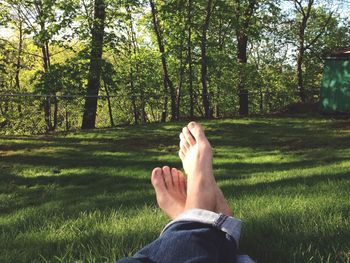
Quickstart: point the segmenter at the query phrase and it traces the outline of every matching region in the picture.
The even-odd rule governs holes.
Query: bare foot
[[[159,206],[172,220],[185,210],[186,201],[187,197],[187,183],[186,178],[183,173],[175,168],[170,169],[169,167],[165,166],[162,169],[158,167],[153,170],[151,180],[156,192],[157,200]],[[221,190],[217,186],[216,197],[216,203],[215,207],[214,212],[224,214],[228,216],[232,216],[232,212],[227,203]]]
[[[217,185],[213,176],[212,165],[212,150],[209,142],[205,136],[202,128],[198,123],[191,122],[188,126],[183,129],[180,135],[180,148],[179,155],[183,163],[184,169],[188,176],[188,184],[184,175],[178,170],[174,168],[170,169],[167,165],[162,168],[158,167],[153,170],[151,180],[156,192],[157,200],[159,206],[172,220],[185,210],[192,208],[201,208],[231,216],[232,212],[227,203],[222,192]]]
[[[156,192],[157,203],[164,213],[165,212],[172,220],[185,210],[186,198],[186,179],[182,172],[174,168],[170,169],[167,165],[162,168],[156,167],[152,172],[151,180]]]
[[[215,193],[215,197],[213,198],[215,205],[212,211],[230,216],[232,216],[232,212],[221,190],[217,185],[213,176],[212,167],[212,148],[204,133],[203,129],[198,123],[192,122],[186,127],[184,127],[180,136],[180,146],[179,155],[182,161],[185,172],[189,176],[199,173],[208,179],[205,183],[207,184],[207,187],[198,191],[202,190],[207,197],[212,196],[212,190],[214,189]],[[191,206],[190,201],[188,201],[186,205]],[[192,179],[196,180],[196,176],[192,176]],[[212,201],[209,206],[212,207]]]
[[[212,211],[214,211],[216,206],[216,200],[217,188],[212,169],[212,148],[204,133],[203,128],[198,124],[194,122],[190,122],[186,127],[184,127],[180,136],[180,145],[179,156],[182,161],[183,167],[187,175],[188,185],[187,190],[186,209],[195,208],[200,208]]]

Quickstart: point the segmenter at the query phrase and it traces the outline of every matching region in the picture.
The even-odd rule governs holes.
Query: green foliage
[[[51,64],[49,72],[45,72],[41,70],[37,71],[33,76],[32,82],[34,83],[34,92],[40,94],[54,94],[59,93],[63,95],[68,95],[84,94],[84,87],[86,83],[86,78],[88,70],[88,66],[86,62],[80,60],[75,57],[72,59],[68,60],[63,64]]]
[[[253,16],[248,13],[250,1],[215,1],[207,35],[208,92],[213,115],[217,117],[235,116],[238,112],[238,80],[244,78],[249,95],[249,105],[251,114],[276,111],[297,100],[296,57],[298,16],[286,1],[259,0],[255,3]],[[0,23],[13,33],[8,38],[4,37],[0,42],[0,89],[12,93],[33,92],[37,94],[68,95],[85,95],[90,64],[91,35],[94,1],[31,1],[2,1]],[[166,99],[170,100],[170,93],[163,88],[163,73],[158,46],[153,28],[148,1],[130,0],[119,1],[109,0],[106,4],[106,22],[104,39],[102,81],[100,95],[110,94],[111,111],[116,123],[133,123],[141,120],[143,110],[148,122],[160,121]],[[170,79],[173,83],[179,103],[180,118],[189,117],[190,104],[189,48],[192,56],[192,76],[195,116],[203,116],[201,72],[201,39],[207,1],[192,0],[191,18],[188,14],[189,1],[182,0],[158,1],[156,3]],[[335,11],[329,21],[329,6],[316,4],[309,20],[305,36],[306,46],[324,29],[324,33],[305,52],[303,71],[309,101],[317,101],[322,76],[323,56],[326,52],[337,47],[348,45],[350,38],[349,21]],[[30,104],[17,98],[7,99],[11,113],[2,111],[0,116],[7,121],[3,129],[15,131],[11,125],[31,118],[17,112],[18,104],[29,112],[38,112]],[[66,107],[70,108],[70,121],[78,127],[81,120],[83,97],[65,100],[59,102],[60,119],[65,119]],[[236,63],[237,51],[236,31],[240,27],[248,36],[248,64],[242,67]],[[109,113],[107,100],[100,98],[98,127],[109,126]],[[20,28],[22,32],[23,44],[19,45]],[[188,48],[188,36],[191,28],[191,44]],[[66,126],[62,123],[57,130],[63,130]],[[5,101],[1,100],[0,106],[5,109]],[[45,114],[36,114],[36,118],[43,118]],[[24,125],[31,131],[38,129]],[[34,105],[41,105],[40,98]],[[18,75],[20,89],[16,84]],[[246,18],[249,22],[245,28]]]

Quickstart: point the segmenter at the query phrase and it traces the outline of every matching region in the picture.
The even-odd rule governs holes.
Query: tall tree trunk
[[[141,122],[142,124],[146,123],[146,119],[145,104],[145,94],[144,89],[145,87],[146,86],[141,83],[140,70],[140,65],[138,57],[138,46],[137,44],[134,30],[132,25],[131,30],[131,37],[134,55],[136,60],[136,72],[138,79],[138,83],[137,81],[138,87],[139,92],[140,90],[140,104],[141,102],[140,109],[140,115]]]
[[[302,103],[303,101],[303,104],[306,100],[306,97],[304,84],[302,68],[303,60],[304,56],[304,52],[303,47],[299,47],[298,49],[297,62],[297,71],[298,87],[299,97]]]
[[[57,129],[58,123],[58,100],[56,96],[57,95],[56,92],[51,92],[53,91],[49,92],[52,96],[50,99],[50,103],[52,100],[54,105],[53,120],[53,124],[51,124],[51,130],[53,131]],[[49,48],[49,44],[46,40],[45,45],[46,58],[47,60],[48,70],[50,69],[51,65],[51,58]],[[50,115],[51,113],[51,107],[50,109]],[[51,119],[52,119],[51,115],[50,118]]]
[[[171,105],[171,120],[175,120],[176,114],[176,95],[172,81],[170,79],[168,72],[167,64],[165,54],[159,23],[157,16],[157,11],[153,0],[149,0],[150,6],[151,6],[153,22],[154,29],[157,39],[159,50],[161,54],[161,58],[163,70],[163,80],[165,93],[170,93]],[[164,105],[164,110],[162,114],[162,122],[166,122],[166,113],[168,97],[165,94]]]
[[[136,102],[136,97],[134,83],[134,77],[132,65],[131,60],[130,62],[129,75],[130,93],[131,101],[133,109],[134,120],[134,124],[138,124],[138,118],[139,120],[138,113]],[[130,61],[131,59],[131,54],[130,56]],[[129,50],[130,52],[132,51],[130,50]]]
[[[51,117],[51,103],[52,97],[48,96],[44,99],[43,103],[46,127],[45,128],[46,132],[52,131],[53,129]],[[44,38],[40,40],[42,56],[42,59],[44,71],[46,74],[49,72],[50,64],[49,52],[48,51],[49,46],[48,41],[48,40]],[[40,32],[45,32],[46,28],[44,16],[43,4],[41,0],[39,0],[34,2],[35,7],[37,11],[40,25]],[[45,87],[45,92],[46,94],[50,94],[52,92],[49,92],[49,87]]]
[[[53,124],[53,130],[56,130],[58,125],[58,98],[57,100],[56,94],[54,94],[55,96],[53,99],[54,105],[54,109]]]
[[[251,25],[252,21],[252,18],[257,6],[258,0],[249,0],[244,10],[243,4],[240,0],[235,0],[236,6],[235,14],[236,20],[240,22],[236,26],[237,50],[237,62],[239,65],[239,78],[238,82],[239,102],[239,116],[247,116],[249,113],[249,103],[248,90],[246,84],[246,76],[245,68],[247,61],[247,56],[248,34],[248,29]]]
[[[104,80],[103,82],[107,98],[108,110],[110,119],[110,123],[111,127],[115,127],[115,126],[113,118],[111,103],[109,93],[108,86],[105,82]]]
[[[130,62],[132,66],[132,53],[134,54],[135,62],[136,60],[135,67],[136,72],[135,81],[134,80],[133,83],[134,88],[134,92],[135,94],[136,87],[140,94],[140,111],[137,110],[136,105],[136,94],[131,95],[135,97],[131,100],[133,100],[134,110],[134,117],[140,118],[139,117],[140,114],[141,123],[143,124],[146,123],[145,101],[144,86],[141,82],[140,73],[140,69],[138,55],[138,46],[135,32],[133,22],[131,11],[129,5],[127,5],[126,8],[128,15],[130,24],[129,27],[130,28],[129,33],[129,42],[130,58]]]
[[[104,0],[95,0],[94,7],[94,18],[92,32],[90,66],[88,82],[87,95],[91,97],[86,97],[85,101],[83,118],[82,125],[82,129],[88,129],[95,128],[96,114],[97,108],[98,94],[100,86],[101,68],[102,62],[103,42],[104,34],[105,12],[105,5]]]
[[[223,71],[219,70],[216,77],[217,77],[216,86],[216,91],[214,95],[215,104],[214,107],[215,117],[218,118],[220,117],[220,107],[219,105],[221,92],[222,82],[222,72]],[[223,54],[224,49],[224,45],[225,43],[224,39],[225,39],[223,27],[223,23],[224,23],[223,19],[220,18],[219,23],[218,43],[219,45],[218,49],[219,51],[220,57],[223,57],[224,53]]]
[[[45,128],[46,132],[52,131],[53,129],[51,119],[51,98],[50,96],[46,96],[43,103],[44,108],[45,120],[46,127]],[[41,48],[42,54],[43,64],[44,72],[48,74],[49,68],[48,60],[47,56],[46,47],[44,44]],[[48,91],[45,93],[49,93]]]
[[[19,26],[18,28],[19,32],[19,36],[18,51],[16,64],[15,79],[15,83],[17,92],[19,92],[21,91],[20,80],[20,71],[22,66],[21,63],[21,59],[23,48],[23,20],[19,21]],[[18,109],[18,113],[21,114],[22,112],[21,104],[19,102],[17,108]]]
[[[295,4],[301,15],[302,19],[299,28],[298,36],[299,38],[299,42],[297,60],[297,71],[298,89],[299,97],[301,102],[305,102],[306,101],[306,97],[304,84],[302,66],[304,57],[305,47],[305,32],[307,25],[307,23],[311,13],[311,10],[314,0],[308,0],[308,4],[305,11],[305,7],[303,7],[301,1],[295,1]]]
[[[182,90],[183,80],[185,68],[185,64],[183,61],[183,54],[182,56],[183,50],[183,43],[181,43],[180,54],[180,61],[179,78],[177,88],[177,103],[176,116],[176,120],[179,120],[180,118],[180,110],[181,100]]]
[[[194,101],[193,82],[192,63],[192,38],[191,34],[192,24],[192,13],[191,15],[192,7],[192,0],[189,0],[188,7],[188,39],[187,43],[188,51],[188,57],[189,77],[188,75],[189,81],[189,85],[190,105],[190,118],[193,119],[194,115]]]
[[[244,33],[242,34],[238,34],[237,37],[237,61],[239,65],[239,78],[238,82],[239,100],[239,114],[240,116],[244,116],[248,115],[249,111],[248,103],[248,91],[246,87],[245,74],[245,66],[247,62],[247,49],[248,37]]]
[[[206,9],[206,14],[205,18],[202,32],[201,45],[201,71],[202,93],[202,98],[204,109],[205,117],[210,119],[211,115],[210,102],[208,94],[207,79],[207,56],[206,52],[207,38],[207,33],[209,26],[212,10],[212,0],[208,0],[207,6]]]

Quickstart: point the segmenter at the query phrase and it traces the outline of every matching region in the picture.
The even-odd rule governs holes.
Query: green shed
[[[325,60],[322,85],[321,87],[320,102],[322,111],[331,113],[332,112],[346,113],[350,113],[350,48],[342,48],[334,51],[327,56]]]

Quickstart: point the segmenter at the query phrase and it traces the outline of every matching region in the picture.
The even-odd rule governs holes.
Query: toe
[[[184,152],[180,149],[178,154],[181,160],[182,160],[186,157],[185,156]]]
[[[184,127],[182,131],[183,136],[186,140],[189,145],[192,146],[196,143],[195,139],[194,139],[189,130],[187,127]]]
[[[182,193],[182,194],[186,196],[187,190],[187,185],[186,178],[182,172],[180,171],[178,171],[179,185],[180,190]]]
[[[163,175],[165,183],[167,189],[169,190],[173,189],[173,184],[170,168],[168,166],[164,166],[162,169],[163,173]]]
[[[186,150],[188,150],[190,147],[190,145],[185,137],[185,136],[182,132],[180,135],[180,145],[182,144],[185,148],[186,146]]]
[[[163,176],[162,175],[162,169],[158,167],[156,168],[154,168],[152,172],[151,179],[152,184],[154,187],[157,195],[166,190],[166,188]]]
[[[198,123],[194,122],[190,122],[187,126],[190,132],[193,136],[196,141],[204,139],[205,137],[203,128]]]
[[[188,150],[188,148],[185,141],[183,140],[181,140],[179,144],[180,149],[185,155]]]
[[[172,168],[171,170],[171,174],[174,187],[177,189],[179,188],[180,182],[179,184],[179,179],[178,170],[176,168]]]

